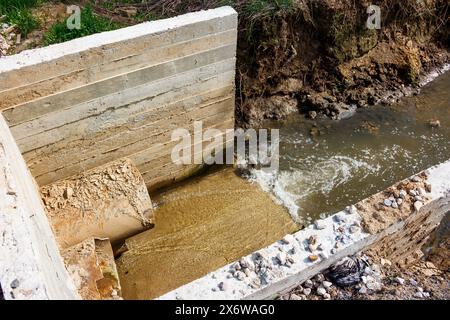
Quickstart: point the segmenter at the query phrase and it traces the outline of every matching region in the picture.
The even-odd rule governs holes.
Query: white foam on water
[[[424,86],[431,82],[444,73],[450,70],[450,64],[445,64],[443,67],[436,69],[431,72],[422,79],[419,84],[420,86]]]
[[[302,206],[300,205],[310,196],[317,193],[328,194],[337,187],[350,181],[353,177],[358,176],[363,178],[370,174],[374,174],[380,170],[379,165],[371,165],[367,162],[355,159],[345,156],[336,155],[328,158],[321,158],[314,156],[309,157],[301,162],[302,166],[295,168],[292,167],[287,170],[273,171],[262,169],[251,169],[249,179],[258,183],[264,191],[269,192],[275,197],[276,201],[287,208],[290,214],[295,221],[300,222],[308,218],[301,213]]]

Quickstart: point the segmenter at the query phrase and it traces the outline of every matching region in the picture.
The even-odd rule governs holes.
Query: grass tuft
[[[85,6],[81,11],[81,29],[69,29],[67,26],[67,19],[63,22],[55,23],[44,36],[44,44],[47,45],[68,41],[77,38],[90,35],[101,32],[113,30],[122,27],[118,24],[113,22],[109,19],[95,14],[90,6]]]
[[[12,25],[16,25],[19,32],[25,37],[33,30],[39,27],[40,23],[33,15],[30,8],[31,8],[37,5],[42,1],[39,0],[0,0],[0,15],[5,15],[8,23]]]

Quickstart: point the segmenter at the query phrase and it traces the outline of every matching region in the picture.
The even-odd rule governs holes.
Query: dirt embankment
[[[91,5],[96,15],[108,18],[122,26],[131,25],[145,21],[165,18],[193,11],[215,8],[228,3],[239,12],[239,28],[237,72],[236,78],[237,94],[236,118],[238,126],[258,126],[265,119],[280,119],[293,112],[301,112],[312,118],[326,116],[337,119],[348,117],[358,108],[382,102],[394,102],[400,97],[411,92],[410,88],[418,85],[421,77],[429,71],[450,61],[450,3],[446,0],[239,0],[232,1],[214,0],[202,0],[118,1],[114,3],[104,0],[73,0],[70,4]],[[40,30],[36,30],[20,45],[12,51],[16,53],[25,49],[42,45],[42,35],[54,21],[59,21],[65,17],[53,14],[49,19],[47,12],[60,12],[64,6],[59,0],[34,9],[37,16],[43,17]],[[376,11],[367,10],[372,4],[380,8],[380,29],[371,29],[367,27],[368,16],[376,17]],[[376,20],[370,19],[372,25]]]
[[[434,0],[422,1],[408,1],[322,0],[298,0],[290,10],[281,10],[272,15],[241,22],[252,26],[253,30],[242,32],[239,40],[238,65],[238,97],[237,120],[252,125],[257,125],[265,118],[279,119],[295,110],[313,117],[324,115],[337,119],[351,115],[356,107],[363,107],[384,101],[394,101],[399,97],[408,93],[408,86],[416,86],[424,73],[449,61],[449,54],[445,48],[449,46],[449,18],[450,6],[447,1]],[[368,29],[366,23],[369,16],[367,9],[370,4],[379,5],[381,14],[381,29]]]

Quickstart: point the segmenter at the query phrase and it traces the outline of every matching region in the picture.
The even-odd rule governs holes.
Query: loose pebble
[[[284,237],[283,236],[282,242],[285,244],[291,244],[295,242],[295,237],[293,235],[289,234]]]
[[[321,230],[326,228],[326,226],[327,226],[325,221],[323,220],[316,220],[314,224],[315,224],[316,229]]]
[[[302,298],[296,294],[295,293],[290,295],[290,300],[302,300]]]
[[[317,288],[317,294],[322,296],[327,293],[325,288],[321,286]]]
[[[414,208],[416,212],[421,211],[419,210],[423,207],[423,203],[420,201],[416,201],[414,204]]]
[[[400,190],[399,195],[399,196],[401,199],[405,199],[406,195],[407,197],[407,192],[404,190]]]
[[[303,285],[305,288],[311,288],[313,287],[313,283],[312,280],[309,279],[305,281]]]
[[[223,282],[219,283],[219,289],[222,291],[227,291],[228,287],[227,283],[226,282]]]

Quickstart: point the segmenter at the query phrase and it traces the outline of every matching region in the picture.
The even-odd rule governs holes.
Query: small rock
[[[321,296],[322,296],[327,293],[325,288],[321,286],[317,288],[317,294]]]
[[[340,222],[338,223],[343,223],[347,221],[345,220],[347,220],[345,216],[339,213],[335,214],[334,217],[335,221]]]
[[[419,176],[416,176],[412,177],[411,181],[412,179],[412,183],[413,182],[417,183],[422,181],[420,177]]]
[[[305,281],[303,285],[306,289],[305,290],[309,288],[312,288],[314,284],[313,284],[312,280],[309,279]]]
[[[404,285],[405,281],[404,279],[400,277],[396,277],[395,280],[398,284],[403,285]]]
[[[283,252],[279,252],[277,255],[277,259],[281,265],[285,265],[287,260],[287,255]]]
[[[358,292],[361,294],[367,294],[367,288],[363,285],[359,290]]]
[[[318,249],[318,245],[316,244],[309,244],[308,246],[308,250],[312,253]]]
[[[282,242],[285,244],[290,244],[295,242],[295,237],[291,234],[289,234],[284,237],[283,236]]]
[[[311,292],[311,288],[304,288],[303,293],[304,295],[309,296]]]
[[[417,287],[417,291],[419,292],[423,292],[424,291],[422,287]]]
[[[413,286],[417,286],[418,285],[417,281],[411,278],[409,281],[409,283]]]
[[[350,205],[352,206],[347,206],[346,208],[346,212],[350,214],[357,214],[358,212],[358,211],[355,205]]]
[[[235,278],[241,281],[243,281],[244,280],[246,276],[245,273],[244,273],[240,271],[236,271],[234,274]]]
[[[428,292],[423,292],[422,295],[424,298],[429,298],[430,297],[430,293]]]
[[[380,261],[381,265],[384,266],[390,266],[392,265],[391,261],[387,259],[381,258]]]
[[[323,282],[325,279],[324,275],[320,273],[316,275],[314,279],[319,282]]]
[[[441,126],[441,124],[439,120],[430,120],[428,123],[431,128],[440,128]]]
[[[385,199],[384,201],[384,205],[388,207],[391,207],[392,203],[392,201],[388,199]]]
[[[323,281],[322,284],[326,290],[327,289],[330,288],[332,285],[332,283],[328,281]]]
[[[403,199],[402,198],[398,198],[396,201],[398,206],[402,205],[403,203]]]
[[[360,230],[359,226],[353,225],[350,227],[350,232],[353,234],[359,232]]]
[[[393,201],[391,207],[395,209],[398,209],[398,205],[396,201]]]
[[[419,196],[416,196],[414,197],[415,201],[419,201],[423,202],[423,198],[422,197],[418,195]]]
[[[415,298],[420,298],[418,299],[423,298],[423,293],[421,292],[416,292],[414,295]]]
[[[19,280],[17,279],[16,279],[12,281],[10,285],[11,288],[14,289],[18,288],[20,284]]]
[[[331,295],[329,293],[325,293],[323,296],[324,299],[327,300],[331,299]]]
[[[309,255],[309,261],[313,262],[317,261],[319,257],[318,256],[313,254],[314,255]]]
[[[417,194],[416,190],[412,190],[414,189],[410,190],[409,194],[414,197],[418,195]]]
[[[226,291],[228,290],[228,286],[227,283],[223,282],[220,282],[218,286],[221,291]]]
[[[252,261],[247,257],[243,257],[239,262],[239,263],[242,268],[247,268],[253,271],[255,268],[253,261]]]
[[[292,300],[302,300],[302,298],[296,294],[294,293],[292,294],[291,294],[289,299]]]
[[[420,187],[419,189],[418,187],[418,192],[420,196],[426,196],[427,193],[425,189]]]
[[[317,112],[315,111],[310,111],[308,114],[310,118],[310,119],[314,120],[317,116]]]
[[[399,195],[399,196],[401,199],[405,199],[406,195],[407,197],[407,192],[404,190],[400,190]]]
[[[316,220],[314,224],[315,224],[316,229],[320,230],[325,229],[327,225],[326,224],[324,220]]]
[[[239,262],[237,262],[233,264],[232,267],[234,270],[241,270],[241,266]]]
[[[414,204],[414,208],[416,212],[421,211],[419,210],[423,207],[423,203],[420,201],[416,201]]]
[[[317,236],[315,235],[313,235],[308,238],[308,242],[309,244],[313,244],[313,245],[317,243]]]

